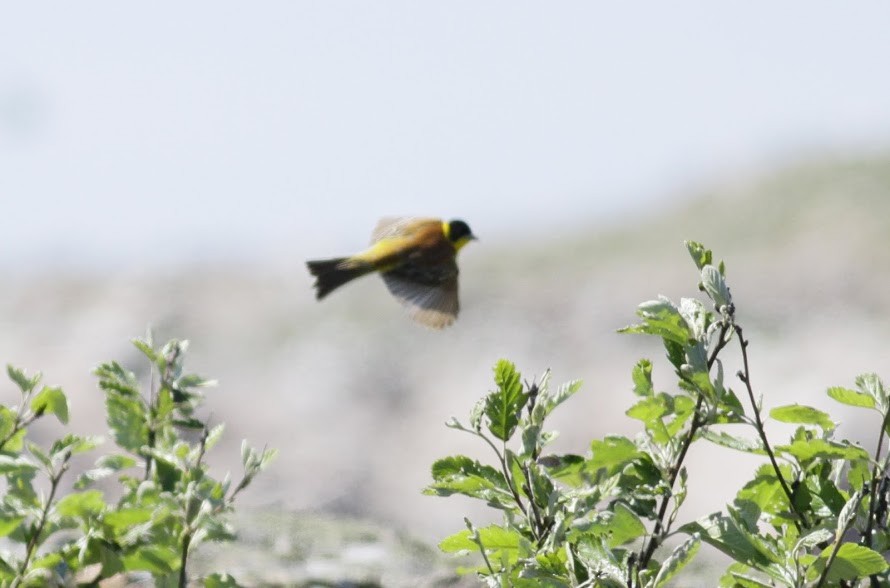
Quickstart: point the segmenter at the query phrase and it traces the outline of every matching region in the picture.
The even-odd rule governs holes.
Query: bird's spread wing
[[[436,271],[424,272],[420,275],[413,271],[392,270],[381,274],[384,281],[393,296],[405,305],[412,319],[431,328],[440,329],[450,325],[455,321],[459,311],[457,267],[453,260],[436,267]]]
[[[432,221],[438,224],[440,222],[435,219],[416,217],[385,217],[380,219],[371,236],[371,245],[387,238],[407,236],[406,229],[412,225],[417,226],[417,222]]]

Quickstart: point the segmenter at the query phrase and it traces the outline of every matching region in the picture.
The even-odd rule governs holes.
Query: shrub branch
[[[747,351],[748,341],[744,339],[742,327],[734,324],[734,329],[740,344],[743,361],[743,370],[736,373],[740,380],[745,384],[754,415],[756,429],[779,482],[789,502],[790,511],[796,516],[794,523],[797,530],[801,531],[801,524],[808,526],[806,517],[795,505],[792,492],[785,479],[776,460],[775,454],[769,442],[754,394],[750,377],[750,371]]]

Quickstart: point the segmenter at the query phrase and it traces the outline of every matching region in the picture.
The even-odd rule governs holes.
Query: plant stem
[[[883,419],[875,454],[874,460],[875,464],[873,468],[872,477],[870,482],[869,501],[869,509],[866,528],[863,539],[867,548],[872,548],[873,544],[873,532],[876,515],[876,510],[879,498],[879,480],[885,476],[888,464],[886,458],[884,464],[879,467],[881,452],[887,426],[890,421],[890,410],[888,410]],[[870,584],[875,588],[879,587],[879,581],[877,575],[872,575],[870,578]]]
[[[464,520],[466,526],[471,533],[470,540],[474,542],[479,547],[482,557],[491,576],[494,577],[496,573],[487,555],[478,532],[469,519],[465,517]]]
[[[536,502],[534,499],[535,495],[533,490],[530,470],[527,463],[522,466],[526,482],[525,488],[527,496],[529,497],[529,503],[535,525],[535,535],[539,542],[543,542],[546,538],[549,531],[549,525],[546,525],[542,518]]]
[[[22,429],[27,427],[42,415],[31,413],[27,408],[29,404],[29,400],[33,392],[33,388],[23,393],[22,402],[19,406],[13,428],[0,442],[0,450],[4,449],[6,444]]]
[[[190,531],[187,530],[183,538],[180,567],[179,582],[179,588],[187,588],[187,568],[188,554],[192,536]]]
[[[879,466],[882,447],[884,441],[885,431],[890,420],[890,411],[889,409],[883,420],[875,453],[873,471],[870,486],[870,494],[869,513],[865,535],[866,546],[872,548],[872,534],[875,515],[875,510],[877,502],[878,486],[879,480],[886,468],[886,464]]]
[[[731,327],[729,322],[724,322],[721,327],[718,340],[707,361],[707,368],[710,370],[716,360],[719,353],[729,342],[726,336]]]
[[[700,413],[704,398],[699,394],[693,414],[693,420],[683,442],[676,460],[670,471],[668,482],[669,488],[673,488],[685,457],[698,431],[704,423]],[[671,497],[670,491],[662,499],[652,534],[639,560],[639,569],[646,568],[661,540],[660,536],[665,533],[665,525],[664,521]],[[717,342],[707,360],[708,371],[712,368],[720,352],[728,343],[727,335],[732,327],[729,321],[722,323]]]
[[[801,522],[808,527],[807,521],[803,513],[798,511],[793,500],[793,495],[780,469],[767,437],[764,426],[757,403],[755,399],[750,379],[750,371],[747,351],[748,343],[743,336],[742,326],[734,325],[734,329],[738,338],[741,349],[743,361],[743,371],[739,371],[737,375],[745,385],[748,393],[755,419],[755,427],[770,461],[779,482],[789,502],[790,511],[800,520],[793,520],[797,530],[801,530]]]
[[[67,470],[71,456],[70,450],[65,453],[64,459],[57,472],[53,473],[50,478],[51,484],[50,492],[42,510],[40,519],[34,533],[30,536],[26,545],[26,549],[25,556],[19,569],[19,574],[10,586],[15,587],[19,585],[26,572],[31,560],[35,553],[40,543],[40,538],[45,528],[61,478]]]
[[[842,538],[846,532],[855,521],[855,517],[851,515],[844,529],[838,531],[835,538],[834,546],[816,586],[816,588],[822,588],[826,581],[828,573],[835,559],[840,548],[843,543]],[[857,502],[861,502],[863,494],[860,494],[858,498]],[[858,503],[856,508],[858,511]]]
[[[648,564],[661,541],[661,536],[666,532],[664,521],[672,495],[669,491],[662,499],[652,533],[646,547],[643,551],[638,563],[639,569],[644,569]],[[698,431],[705,422],[700,417],[700,412],[704,397],[700,395],[695,406],[693,421],[685,437],[676,461],[671,469],[668,481],[670,490],[673,488],[686,455]]]
[[[21,416],[17,418],[15,423],[11,432],[4,437],[0,442],[0,452],[4,449],[6,444],[17,434],[24,428],[25,428],[35,421],[39,417],[35,414],[32,414],[22,420]]]
[[[520,510],[526,518],[530,518],[528,510],[524,504],[512,480],[509,469],[507,465],[505,457],[506,453],[506,442],[504,442],[504,453],[500,452],[491,440],[485,435],[477,431],[476,434],[482,438],[492,449],[495,453],[500,463],[505,480],[512,495]]]
[[[147,429],[148,427],[147,438],[147,447],[154,448],[156,440],[155,407],[157,406],[157,385],[155,377],[155,366],[154,362],[150,362],[149,404],[146,408],[146,412],[148,416]],[[151,477],[153,459],[151,454],[147,453],[144,457],[145,461],[144,481],[148,481]]]

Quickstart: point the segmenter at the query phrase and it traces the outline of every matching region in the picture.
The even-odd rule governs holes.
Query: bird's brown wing
[[[417,217],[385,217],[380,219],[371,236],[371,244],[377,243],[383,239],[400,236],[407,236],[410,232],[434,226],[438,229],[441,225],[441,221],[437,219]]]
[[[440,329],[450,325],[456,320],[459,310],[458,287],[458,268],[453,258],[436,265],[420,269],[416,267],[403,267],[384,272],[381,276],[392,295],[404,305],[412,319],[431,328]]]

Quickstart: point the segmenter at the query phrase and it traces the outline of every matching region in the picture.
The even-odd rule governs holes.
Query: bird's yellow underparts
[[[466,223],[460,220],[443,221],[439,219],[408,217],[382,218],[372,234],[371,247],[353,256],[306,262],[310,272],[315,278],[316,297],[320,300],[339,287],[368,273],[378,272],[392,294],[405,306],[413,320],[432,328],[440,329],[452,324],[459,313],[457,252],[475,237]]]

